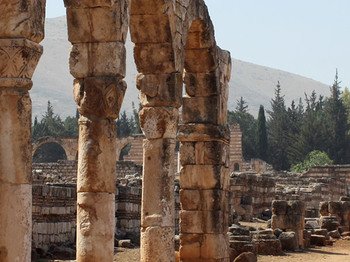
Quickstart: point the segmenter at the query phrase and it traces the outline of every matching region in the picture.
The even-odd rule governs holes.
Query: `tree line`
[[[350,157],[350,151],[348,150],[350,129],[349,130],[350,116],[350,91],[346,88],[342,93],[338,76],[336,72],[334,83],[330,88],[330,93],[329,97],[318,96],[314,90],[310,95],[304,93],[304,99],[299,98],[298,102],[293,101],[287,108],[280,83],[278,82],[275,89],[275,96],[270,101],[271,109],[266,111],[268,116],[266,120],[264,107],[260,106],[257,120],[248,111],[248,107],[242,96],[237,102],[236,111],[228,111],[228,119],[229,123],[236,123],[240,124],[242,132],[242,139],[243,155],[246,160],[253,158],[259,158],[273,165],[274,169],[279,170],[288,170],[292,167],[298,167],[296,170],[301,167],[301,163],[309,158],[311,152],[315,151],[320,152],[318,158],[324,160],[324,153],[329,159],[328,163],[341,164],[349,163]],[[311,154],[311,157],[315,158],[315,154]]]

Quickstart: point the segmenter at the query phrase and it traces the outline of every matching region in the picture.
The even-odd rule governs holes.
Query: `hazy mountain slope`
[[[40,117],[45,112],[48,99],[52,102],[55,112],[64,118],[69,115],[75,115],[75,104],[72,93],[72,85],[73,79],[69,72],[69,67],[68,62],[70,43],[68,42],[65,16],[46,20],[46,35],[45,40],[41,43],[44,47],[44,53],[33,78],[34,84],[31,94],[33,102],[33,116]],[[282,71],[252,64],[238,60],[233,59],[232,73],[230,85],[229,109],[232,110],[236,107],[236,100],[242,95],[247,102],[251,113],[255,114],[258,110],[259,105],[262,104],[268,107],[270,99],[274,96],[274,89],[277,82],[279,80],[288,105],[289,105],[292,99],[296,99],[301,96],[304,97],[304,92],[309,94],[315,89],[318,94],[328,95],[329,91],[328,86],[308,78]],[[133,45],[128,38],[126,47],[127,49],[127,75],[125,79],[128,83],[128,87],[122,109],[130,113],[132,109],[131,104],[133,100],[137,108],[138,103],[138,91],[135,85],[136,67],[133,60]]]

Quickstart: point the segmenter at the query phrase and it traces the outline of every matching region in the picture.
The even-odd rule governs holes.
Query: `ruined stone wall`
[[[251,173],[231,173],[230,189],[231,193],[230,202],[230,209],[232,213],[233,208],[243,220],[250,220],[253,216],[259,214],[265,210],[271,208],[271,203],[275,197],[275,183],[273,179],[269,176]]]
[[[46,249],[49,245],[54,244],[73,243],[75,242],[76,218],[76,187],[75,183],[70,185],[62,185],[58,186],[50,185],[33,185],[32,190],[33,203],[32,212],[32,219],[33,223],[32,230],[32,247]]]
[[[243,165],[242,146],[242,133],[239,125],[230,125],[230,171],[241,171],[243,170],[242,163]]]
[[[320,201],[334,201],[340,198],[340,197],[349,195],[348,181],[350,178],[350,166],[321,166],[319,167],[314,167],[307,172],[302,174],[296,174],[284,172],[273,176],[276,183],[276,199],[281,200],[301,200],[306,202],[306,217],[315,217],[319,216],[318,209]]]
[[[53,183],[54,184],[69,184],[73,183],[76,184],[77,166],[77,161],[68,161],[60,160],[55,163],[33,163],[32,170],[33,184]],[[116,161],[116,170],[117,178],[123,178],[132,175],[138,174],[142,175],[142,166],[130,161]]]

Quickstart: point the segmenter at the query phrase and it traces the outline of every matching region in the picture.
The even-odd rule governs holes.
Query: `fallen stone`
[[[318,235],[312,234],[310,240],[311,245],[321,246],[325,246],[326,244],[326,237],[322,235]]]
[[[130,239],[127,239],[123,240],[119,240],[118,243],[118,247],[129,248],[133,248],[134,246],[131,242],[131,240]]]
[[[296,251],[298,249],[298,245],[297,238],[295,232],[283,232],[279,235],[278,239],[281,241],[282,250],[292,251]]]
[[[245,252],[241,254],[233,261],[236,262],[257,262],[257,258],[255,254],[251,252]]]

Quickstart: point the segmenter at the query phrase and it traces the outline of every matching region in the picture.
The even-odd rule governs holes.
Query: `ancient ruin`
[[[216,46],[213,27],[204,1],[120,0],[86,1],[64,0],[67,11],[68,37],[72,44],[70,56],[70,71],[74,78],[74,98],[80,111],[77,188],[77,261],[113,261],[116,169],[116,133],[114,121],[118,116],[126,87],[125,78],[125,41],[130,22],[131,39],[135,44],[134,55],[138,70],[137,83],[143,108],[140,114],[141,127],[146,138],[143,144],[143,179],[141,225],[141,261],[174,261],[175,208],[174,203],[174,163],[172,159],[178,130],[179,106],[183,105],[183,124],[179,129],[182,157],[181,182],[182,186],[181,239],[180,257],[183,262],[195,258],[205,261],[228,261],[227,237],[229,173],[228,168],[228,150],[229,132],[226,122],[228,89],[227,84],[230,73],[230,54]],[[0,44],[1,122],[0,137],[1,200],[10,199],[9,205],[1,205],[0,227],[7,229],[0,234],[0,261],[30,261],[32,188],[30,172],[31,168],[31,104],[28,91],[32,85],[31,78],[43,50],[38,43],[44,38],[45,0],[1,1]],[[193,193],[198,201],[189,207],[185,200]],[[182,79],[185,68],[186,97],[182,98]],[[193,225],[187,217],[194,214],[200,227]],[[211,204],[214,197],[219,199],[218,203]]]

